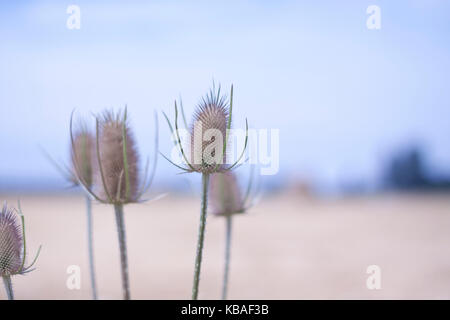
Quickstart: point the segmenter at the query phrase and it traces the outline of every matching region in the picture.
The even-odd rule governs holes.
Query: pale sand
[[[265,199],[248,213],[234,219],[233,242],[229,299],[383,299],[450,298],[450,194],[437,195],[390,195],[322,201],[301,199],[286,195]],[[170,195],[158,201],[125,207],[125,218],[128,242],[132,299],[190,299],[200,206],[198,199]],[[21,196],[21,202],[26,218],[28,247],[30,255],[35,253],[40,243],[44,246],[35,271],[25,276],[16,276],[13,280],[17,299],[90,299],[90,292],[86,246],[84,198],[76,196]],[[121,292],[117,236],[112,207],[94,204],[95,230],[95,255],[100,297],[104,299],[121,299]],[[215,299],[220,297],[223,262],[224,220],[209,215],[200,288],[200,299]],[[381,290],[368,290],[366,286],[366,267],[373,264],[380,265],[382,272]],[[80,265],[82,272],[82,290],[69,290],[65,284],[68,277],[66,270],[69,265]],[[17,197],[1,195],[1,200],[8,200],[11,205],[16,203]],[[5,298],[4,290],[0,286],[0,300]]]

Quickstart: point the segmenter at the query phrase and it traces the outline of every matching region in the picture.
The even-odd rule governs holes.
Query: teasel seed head
[[[22,231],[20,225],[17,220],[17,217],[13,209],[9,209],[5,203],[0,213],[0,276],[8,276],[20,273],[22,265],[23,259],[22,253],[23,245]]]
[[[245,212],[245,202],[235,175],[232,171],[221,172],[212,174],[210,178],[209,191],[209,201],[212,214],[219,216],[225,216],[233,214]]]
[[[198,105],[194,117],[190,130],[190,139],[191,145],[190,164],[194,171],[209,174],[217,171],[225,165],[225,154],[223,154],[223,144],[227,136],[227,127],[229,119],[229,105],[226,97],[220,95],[220,87],[216,93],[214,87],[202,100]]]
[[[97,118],[97,134],[94,177],[94,188],[97,192],[98,196],[103,202],[115,204],[123,204],[138,201],[139,195],[139,180],[138,155],[133,135],[127,122],[125,109],[124,113],[119,112],[116,114],[112,111],[107,111]]]
[[[230,97],[229,102],[226,97],[220,94],[220,85],[216,92],[214,84],[212,88],[208,94],[202,100],[198,105],[189,133],[190,137],[190,154],[186,153],[182,145],[178,125],[178,108],[175,100],[175,114],[174,127],[171,123],[168,116],[163,112],[165,118],[174,138],[174,145],[181,153],[186,166],[179,165],[170,160],[168,157],[161,153],[162,156],[174,166],[186,172],[197,172],[208,175],[213,173],[230,171],[238,165],[244,156],[248,141],[248,122],[246,118],[246,133],[243,150],[235,162],[230,165],[226,165],[226,158],[228,142],[228,133],[231,128],[231,124],[233,104],[233,85],[231,85]],[[187,129],[187,127],[182,104],[180,104],[182,115]]]
[[[95,146],[94,137],[84,122],[80,124],[78,131],[77,129],[73,136],[74,139],[73,148],[71,148],[71,154],[72,168],[73,172],[75,172],[72,176],[72,180],[75,184],[79,184],[78,178],[86,185],[90,187],[92,186],[93,180],[94,146]]]

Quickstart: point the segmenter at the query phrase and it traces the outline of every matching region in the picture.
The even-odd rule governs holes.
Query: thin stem
[[[10,276],[3,276],[3,280],[6,292],[7,292],[7,296],[9,300],[14,300],[14,296],[12,284]]]
[[[123,300],[130,300],[130,294],[129,283],[128,270],[127,253],[126,240],[124,220],[123,213],[123,204],[116,204],[114,205],[116,220],[117,228],[119,243],[120,250],[121,270],[122,281],[123,293]]]
[[[86,193],[85,197],[86,203],[87,224],[88,246],[90,275],[92,294],[94,300],[97,300],[97,291],[95,271],[94,256],[93,249],[94,251],[93,244],[93,226],[92,207],[92,203],[90,198]]]
[[[207,197],[209,178],[209,174],[202,174],[202,197],[201,210],[199,230],[198,234],[197,249],[196,257],[195,262],[195,266],[194,279],[192,293],[192,300],[198,300],[198,291],[200,276],[202,257],[205,230],[207,213]]]
[[[227,298],[228,287],[229,271],[230,261],[231,241],[232,219],[232,215],[227,215],[226,218],[226,234],[225,255],[224,276],[223,281],[222,296],[222,300],[226,300]]]

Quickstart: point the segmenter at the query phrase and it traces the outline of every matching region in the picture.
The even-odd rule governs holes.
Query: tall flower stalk
[[[226,219],[226,230],[225,251],[224,268],[224,272],[222,290],[222,300],[226,300],[227,298],[228,290],[230,262],[231,250],[231,243],[232,221],[232,217],[231,215],[227,215],[225,219]]]
[[[71,137],[73,144],[71,147],[71,168],[57,163],[45,150],[42,150],[47,159],[54,165],[63,176],[75,186],[78,186],[91,188],[93,181],[94,142],[94,136],[85,121],[79,121],[75,130]],[[98,297],[98,293],[96,281],[93,236],[94,230],[93,226],[92,205],[92,198],[88,192],[84,192],[85,202],[88,248],[89,270],[92,296],[95,301]]]
[[[107,111],[96,117],[95,159],[94,163],[93,184],[91,188],[81,177],[81,168],[77,164],[76,171],[78,180],[88,193],[99,202],[112,205],[114,209],[118,236],[120,258],[123,300],[131,299],[129,279],[126,235],[125,230],[124,212],[123,208],[125,204],[141,202],[142,196],[149,188],[153,179],[156,167],[156,150],[153,168],[149,178],[147,178],[148,160],[145,171],[144,179],[140,183],[139,174],[139,158],[135,141],[127,120],[127,108],[122,112],[115,113],[111,111]],[[75,157],[78,157],[72,132],[72,119],[71,117],[70,131],[71,129],[72,148]],[[155,115],[155,148],[157,151],[158,133],[157,118]]]
[[[207,211],[207,203],[208,199],[207,194],[208,190],[209,174],[202,174],[202,195],[201,210],[199,227],[197,245],[196,255],[194,269],[195,269],[194,276],[194,280],[192,292],[192,299],[197,301],[198,296],[198,292],[200,277],[202,258],[204,239],[206,223]]]
[[[87,231],[88,249],[89,265],[89,269],[91,284],[92,298],[96,301],[98,298],[98,294],[96,281],[95,264],[94,255],[93,232],[93,228],[92,205],[92,201],[88,194],[85,194],[86,213],[87,225]]]
[[[14,294],[11,276],[20,275],[33,271],[32,267],[36,262],[42,247],[39,247],[37,254],[33,261],[29,266],[25,267],[26,255],[25,220],[19,205],[19,213],[21,220],[21,226],[17,219],[16,209],[8,208],[6,202],[0,212],[0,275],[3,280],[8,299],[10,300],[14,300]]]
[[[233,101],[233,86],[231,86],[230,100],[228,101],[226,96],[221,95],[220,88],[216,91],[214,85],[209,93],[201,100],[194,115],[192,124],[190,128],[190,154],[187,156],[182,145],[178,125],[178,108],[175,100],[175,115],[174,128],[165,112],[164,114],[173,137],[175,145],[178,146],[187,167],[179,166],[163,155],[163,157],[178,168],[186,172],[196,172],[202,174],[202,187],[200,219],[194,268],[194,275],[192,291],[192,300],[198,300],[201,267],[203,250],[207,216],[209,183],[210,175],[219,172],[224,172],[232,170],[239,162],[244,155],[247,144],[248,136],[248,124],[246,120],[246,127],[247,131],[246,135],[244,148],[240,156],[234,164],[226,166],[226,151],[228,136],[231,126],[231,121]],[[181,109],[184,120],[185,120],[184,112],[181,103]]]
[[[73,147],[71,150],[71,156],[72,164],[71,179],[75,185],[81,184],[78,180],[75,172],[79,171],[79,179],[87,186],[91,188],[93,183],[94,137],[87,127],[86,123],[82,123],[76,131],[73,137]],[[89,193],[85,192],[86,215],[89,265],[89,269],[92,295],[93,299],[97,300],[98,296],[95,271],[94,255],[93,232],[92,201]]]
[[[226,301],[228,293],[229,274],[230,266],[232,230],[232,217],[237,214],[245,213],[249,207],[248,202],[251,189],[253,175],[251,173],[249,182],[245,196],[242,193],[237,182],[236,177],[233,172],[226,172],[222,173],[216,173],[211,176],[209,198],[211,205],[211,213],[216,216],[225,217],[225,247],[224,270],[222,289],[222,299]]]

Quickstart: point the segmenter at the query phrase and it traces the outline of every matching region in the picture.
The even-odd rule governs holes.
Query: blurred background
[[[67,265],[80,265],[88,276],[82,191],[72,187],[47,159],[43,149],[60,163],[69,163],[69,121],[72,110],[76,109],[75,117],[88,118],[106,108],[127,107],[143,163],[154,151],[154,111],[160,113],[159,148],[165,155],[172,151],[171,137],[160,111],[173,115],[173,101],[181,96],[187,116],[192,114],[198,101],[216,81],[227,91],[234,84],[234,128],[243,128],[247,117],[253,129],[279,129],[279,169],[277,174],[255,178],[260,186],[257,205],[237,220],[231,279],[230,298],[450,298],[450,258],[448,253],[450,220],[450,91],[446,88],[450,80],[450,3],[444,0],[298,1],[79,1],[53,1],[0,2],[0,147],[0,197],[14,205],[20,196],[27,217],[31,250],[42,243],[44,247],[37,271],[17,280],[17,298],[89,298],[88,280],[84,276],[82,290],[70,290],[65,286]],[[151,196],[166,195],[161,200],[130,206],[127,212],[132,284],[136,298],[189,298],[199,206],[199,176],[178,174],[179,170],[160,157]],[[111,208],[99,205],[94,207],[100,288],[103,298],[120,298],[117,248]],[[219,298],[223,241],[223,220],[209,219],[202,298]],[[366,266],[378,264],[383,271],[383,289],[374,291],[366,289]],[[377,5],[381,11],[381,29],[369,29],[366,25],[369,5]],[[80,29],[67,29],[69,5],[80,6]],[[244,166],[238,170],[243,189],[247,182],[249,167]]]

